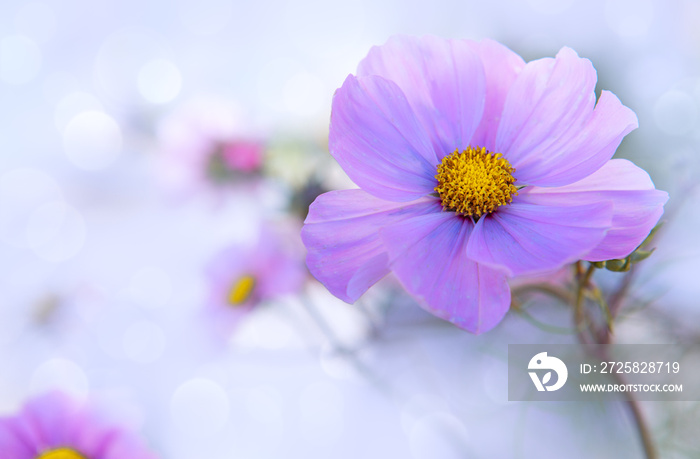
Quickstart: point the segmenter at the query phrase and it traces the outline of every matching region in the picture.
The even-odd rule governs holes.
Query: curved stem
[[[657,459],[657,455],[650,430],[642,413],[638,401],[632,398],[626,402],[633,416],[639,434],[642,441],[645,453],[647,459]]]
[[[634,396],[632,392],[627,392],[628,399],[625,401],[631,413],[644,449],[646,459],[657,459],[658,457],[650,429],[642,412],[638,401]],[[614,372],[613,371],[612,376],[617,384],[621,385],[625,385],[626,383],[622,374]],[[607,342],[603,352],[604,359],[607,360],[607,346]]]
[[[586,319],[584,299],[585,299],[584,293],[585,289],[589,282],[595,269],[594,265],[590,265],[584,273],[580,260],[576,265],[577,273],[577,283],[574,306],[574,319],[575,327],[577,331],[577,335],[582,344],[585,346],[592,344],[590,336],[586,334],[586,325],[592,325],[591,321]],[[590,330],[587,330],[594,336],[596,335]]]
[[[304,295],[301,298],[302,304],[316,325],[326,337],[333,348],[338,352],[344,355],[347,355],[353,352],[341,343],[337,336],[328,323],[308,297]]]
[[[598,343],[604,345],[603,349],[598,352],[599,356],[605,358],[608,348],[612,341],[612,334],[606,331],[605,335],[601,337],[593,327],[593,323],[590,319],[586,320],[585,299],[585,291],[596,268],[591,264],[585,272],[580,261],[576,263],[576,291],[574,305],[574,319],[579,339],[586,349],[591,352],[592,339],[599,338]],[[646,459],[658,459],[649,427],[642,413],[638,402],[631,393],[627,393],[628,397],[626,401],[631,413],[642,443]],[[618,373],[612,374],[618,384],[624,384],[624,378]],[[621,297],[626,291],[622,290],[617,301],[621,301]]]

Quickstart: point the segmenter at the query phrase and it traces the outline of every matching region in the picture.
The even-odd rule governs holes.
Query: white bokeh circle
[[[153,104],[163,104],[171,101],[179,95],[182,85],[182,79],[180,71],[173,63],[165,59],[159,58],[148,62],[140,69],[137,78],[137,84],[139,92],[144,99]]]
[[[63,136],[63,143],[65,152],[69,160],[77,167],[87,170],[98,170],[106,168],[113,163],[121,152],[122,144],[122,135],[120,127],[114,119],[102,111],[90,110],[74,116],[66,125]]]
[[[93,95],[89,93],[81,91],[76,91],[68,94],[61,98],[56,105],[54,112],[54,122],[59,132],[63,133],[68,125],[74,117],[84,112],[94,111],[101,112],[104,107],[100,100]]]
[[[84,397],[87,395],[89,388],[89,382],[85,372],[80,366],[71,360],[63,358],[55,358],[44,361],[33,372],[30,382],[30,391],[35,394],[39,394],[54,390],[62,390],[77,396]]]

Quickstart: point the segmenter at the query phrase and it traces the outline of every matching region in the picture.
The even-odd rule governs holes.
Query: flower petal
[[[389,272],[387,253],[377,233],[381,228],[413,216],[433,212],[439,212],[441,208],[438,200],[429,197],[410,203],[400,203],[381,200],[361,190],[355,189],[329,192],[319,196],[311,206],[301,234],[308,251],[307,264],[312,275],[322,283],[335,296],[349,303],[356,301],[366,290]]]
[[[613,213],[612,226],[601,243],[582,258],[591,261],[599,261],[623,258],[630,254],[646,237],[657,222],[663,213],[663,206],[668,199],[668,195],[665,191],[656,190],[652,181],[646,172],[629,161],[622,159],[612,159],[600,169],[584,179],[567,186],[551,188],[532,187],[527,190],[526,194],[546,194],[550,196],[550,202],[563,204],[568,203],[586,204],[604,201],[610,201],[613,205]]]
[[[436,184],[434,176],[437,162],[425,130],[420,125],[401,90],[392,82],[376,76],[355,78],[350,74],[333,98],[329,142],[330,152],[350,178],[364,190],[380,198],[392,201],[411,201],[432,192]]]
[[[407,36],[393,36],[383,46],[374,46],[358,67],[358,75],[379,75],[396,83],[406,96],[418,118],[431,136],[432,143],[439,159],[457,149],[461,150],[470,145],[472,137],[481,120],[485,101],[485,77],[481,60],[473,48],[474,42],[467,40],[450,40],[432,36],[413,37]]]
[[[591,174],[611,158],[624,136],[638,126],[637,118],[633,111],[621,104],[617,97],[607,91],[603,91],[596,105],[595,96],[596,72],[589,60],[580,58],[572,49],[563,48],[554,59],[549,58],[533,61],[527,64],[513,84],[506,100],[496,139],[495,150],[502,153],[514,167],[519,183],[542,186],[558,186],[572,183]]]
[[[512,204],[500,207],[497,211],[480,219],[477,224],[467,246],[467,254],[471,259],[495,268],[502,269],[509,275],[517,275],[530,274],[550,270],[579,259],[597,245],[603,239],[612,219],[612,203],[603,202],[580,205],[568,205],[543,194],[535,194],[525,197],[517,195]]]
[[[422,301],[422,306],[433,314],[473,333],[480,333],[490,330],[500,322],[510,306],[510,292],[505,277],[502,273],[468,259],[466,255],[466,244],[473,227],[471,222],[451,212],[438,212],[411,218],[381,230],[380,234],[389,254],[391,268],[407,290]]]
[[[74,402],[63,393],[56,391],[52,391],[29,401],[23,408],[23,415],[27,421],[26,424],[32,432],[32,437],[26,436],[40,449],[55,447],[71,440],[73,420],[76,416],[77,408]]]
[[[37,447],[26,439],[23,434],[23,428],[18,420],[13,418],[2,418],[0,421],[0,448],[7,457],[21,459],[34,459],[39,451]]]
[[[493,40],[486,39],[479,42],[471,42],[471,46],[480,58],[484,67],[485,77],[485,104],[482,119],[472,139],[472,146],[480,146],[494,152],[496,136],[507,94],[518,75],[525,66],[524,60],[517,54],[505,46]]]

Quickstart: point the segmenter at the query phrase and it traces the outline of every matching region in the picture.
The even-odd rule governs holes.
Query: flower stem
[[[389,398],[393,398],[396,394],[393,394],[390,386],[375,375],[373,371],[359,359],[354,350],[347,347],[340,341],[332,328],[307,295],[301,295],[301,302],[309,315],[328,340],[334,351],[335,351],[343,357],[347,359],[360,374],[377,389]]]
[[[574,319],[575,327],[577,331],[577,335],[582,344],[586,347],[592,343],[590,335],[596,336],[589,328],[588,330],[590,334],[586,334],[587,328],[593,325],[590,320],[586,320],[586,316],[584,300],[584,292],[595,269],[594,265],[590,265],[584,273],[580,260],[576,264],[576,273],[577,283],[574,306]]]
[[[303,295],[301,301],[307,313],[312,319],[320,331],[323,333],[333,349],[343,355],[348,355],[352,353],[349,349],[342,344],[333,330],[317,308],[307,296]]]
[[[604,346],[602,350],[598,350],[597,357],[607,360],[608,347],[612,341],[612,334],[607,328],[604,334],[596,333],[593,321],[586,317],[585,300],[585,291],[596,268],[591,264],[585,272],[582,264],[579,260],[576,264],[576,290],[574,304],[574,319],[578,337],[584,347],[591,353],[592,338],[598,337],[597,343]],[[647,459],[658,459],[650,430],[641,410],[639,403],[634,397],[632,393],[627,393],[628,397],[626,401],[635,423]],[[618,312],[619,303],[629,287],[628,283],[624,283],[617,293],[614,305],[614,315]],[[618,384],[624,384],[624,378],[620,374],[612,372],[613,376]]]
[[[644,417],[638,402],[636,399],[632,398],[631,394],[627,394],[631,397],[627,402],[633,417],[644,448],[645,454],[647,459],[657,459],[657,455],[650,430]]]
[[[644,449],[646,459],[657,459],[658,457],[650,429],[642,412],[638,401],[632,392],[627,392],[628,399],[625,401],[631,413]],[[612,371],[611,375],[617,384],[625,386],[626,382],[622,374]],[[609,343],[605,343],[604,349],[601,353],[604,360],[609,360],[607,351]]]

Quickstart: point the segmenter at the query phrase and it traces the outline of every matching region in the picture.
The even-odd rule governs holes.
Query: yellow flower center
[[[248,275],[244,275],[235,281],[229,291],[227,299],[229,304],[232,306],[239,306],[249,299],[255,286],[255,277]]]
[[[484,214],[491,213],[499,207],[512,202],[512,197],[517,194],[517,189],[513,184],[516,180],[512,174],[515,170],[501,153],[492,153],[481,147],[468,147],[461,152],[457,149],[451,154],[443,158],[442,162],[438,165],[436,178],[439,184],[434,189],[439,195],[444,210],[453,211],[468,216],[476,215],[477,218]]]
[[[84,456],[74,450],[69,448],[65,448],[61,447],[61,448],[54,449],[44,452],[35,459],[86,459]]]

